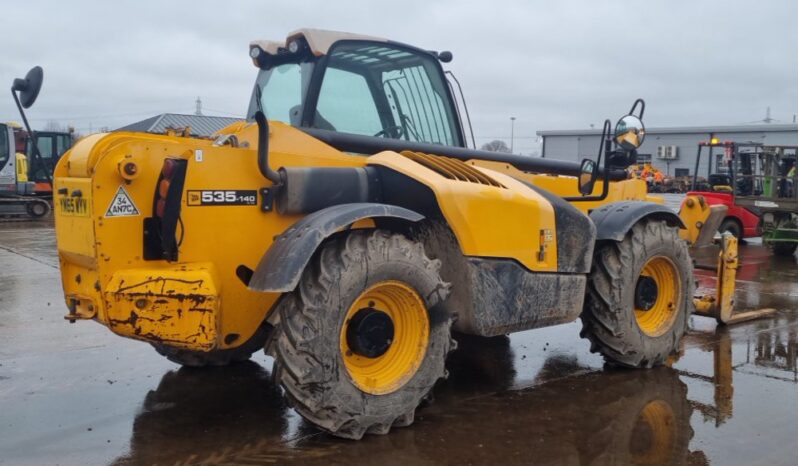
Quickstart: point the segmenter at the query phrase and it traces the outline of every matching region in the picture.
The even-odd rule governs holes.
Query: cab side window
[[[451,123],[447,118],[444,102],[434,85],[424,63],[381,73],[385,92],[391,104],[391,110],[396,120],[401,121],[408,130],[410,140],[447,145],[454,145],[454,140]]]
[[[317,109],[313,126],[317,128],[355,134],[372,136],[379,132],[383,129],[372,93],[364,76],[353,72],[335,68],[327,68],[324,77],[317,104]]]

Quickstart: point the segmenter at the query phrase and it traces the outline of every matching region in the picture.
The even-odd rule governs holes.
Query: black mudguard
[[[390,205],[375,203],[351,203],[338,205],[322,209],[304,217],[276,238],[272,245],[260,261],[248,285],[251,290],[266,292],[289,292],[295,289],[305,268],[321,243],[328,237],[340,229],[360,220],[371,218],[395,218],[417,223],[425,217],[409,209]]]
[[[636,201],[620,201],[607,204],[590,212],[590,218],[596,226],[598,241],[605,240],[622,241],[634,224],[645,218],[652,218],[665,221],[670,225],[681,229],[686,228],[681,219],[676,213],[663,205],[650,202]]]

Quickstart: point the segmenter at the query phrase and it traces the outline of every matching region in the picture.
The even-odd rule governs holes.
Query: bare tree
[[[508,146],[504,141],[500,140],[494,140],[489,142],[482,145],[480,149],[487,151],[500,152],[507,153],[511,152]]]

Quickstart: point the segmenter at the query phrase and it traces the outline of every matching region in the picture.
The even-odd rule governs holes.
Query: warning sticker
[[[136,216],[140,214],[139,210],[136,207],[128,194],[121,185],[120,186],[111,204],[105,214],[106,217]]]

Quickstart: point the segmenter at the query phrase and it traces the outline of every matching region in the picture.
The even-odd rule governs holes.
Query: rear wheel
[[[355,231],[328,242],[304,273],[297,290],[286,298],[279,307],[279,320],[269,349],[275,360],[275,377],[284,390],[288,402],[307,420],[318,427],[340,437],[359,439],[366,433],[386,434],[392,426],[406,426],[413,422],[415,409],[428,395],[437,381],[445,376],[445,358],[454,345],[450,335],[451,319],[435,306],[448,296],[449,285],[439,277],[440,261],[427,258],[421,244],[413,242],[403,236],[382,231]]]
[[[676,350],[687,326],[687,321],[693,309],[693,268],[688,253],[687,244],[679,238],[677,228],[668,226],[664,221],[644,220],[635,225],[622,242],[607,242],[597,248],[589,281],[585,309],[581,317],[583,324],[582,336],[591,341],[591,351],[601,353],[608,362],[629,367],[650,367],[664,363],[670,354]]]
[[[741,225],[735,220],[731,218],[726,218],[721,224],[718,230],[721,235],[726,232],[728,232],[735,236],[738,240],[738,241],[743,239],[743,234]]]

